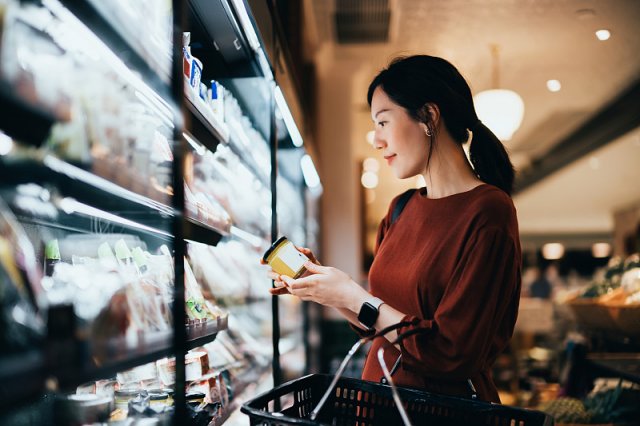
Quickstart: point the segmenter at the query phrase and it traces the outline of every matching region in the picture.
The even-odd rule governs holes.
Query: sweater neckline
[[[425,187],[419,188],[417,192],[418,192],[419,198],[425,202],[435,203],[442,202],[455,199],[469,195],[481,189],[490,186],[486,183],[480,183],[480,184],[468,190],[442,197],[438,198],[427,198],[427,188]]]

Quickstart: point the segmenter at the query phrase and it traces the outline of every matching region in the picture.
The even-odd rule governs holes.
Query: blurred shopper
[[[400,196],[395,198],[379,228],[375,258],[369,274],[370,294],[339,269],[307,263],[308,275],[296,280],[270,273],[278,287],[271,290],[273,295],[289,293],[302,299],[338,309],[361,333],[370,333],[404,320],[412,324],[400,329],[399,334],[418,328],[422,331],[385,352],[386,365],[392,366],[400,356],[401,364],[393,379],[398,385],[458,396],[469,396],[473,384],[481,400],[499,402],[499,397],[489,372],[496,358],[506,347],[512,335],[517,314],[521,280],[521,255],[516,214],[510,195],[514,176],[513,167],[501,142],[477,117],[470,88],[456,68],[444,59],[428,56],[414,56],[395,60],[375,77],[367,92],[375,129],[374,145],[382,154],[397,177],[403,179],[422,174],[427,187],[413,192],[396,222],[391,219]],[[380,381],[383,374],[376,357],[378,349],[383,342],[381,338],[373,343],[362,374],[364,380]],[[470,163],[462,147],[470,140]],[[393,332],[385,337],[391,340],[399,333]],[[314,260],[310,251],[299,249]]]
[[[529,288],[529,296],[533,298],[550,299],[552,292],[552,283],[547,278],[546,273],[543,273],[538,267],[538,273],[536,278],[531,284]]]

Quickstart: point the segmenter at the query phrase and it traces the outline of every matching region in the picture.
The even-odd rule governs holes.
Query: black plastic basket
[[[260,395],[244,404],[240,410],[249,416],[251,425],[309,425],[390,426],[403,424],[398,410],[392,397],[391,386],[357,379],[340,378],[335,389],[314,422],[308,418],[333,379],[333,375],[313,374],[286,383]],[[397,388],[410,419],[414,425],[448,425],[527,426],[553,426],[553,418],[542,412],[461,398],[441,395],[405,388]],[[280,404],[285,404],[279,412],[273,408]]]

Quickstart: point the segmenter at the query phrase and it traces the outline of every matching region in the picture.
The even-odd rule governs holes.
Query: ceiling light
[[[610,256],[611,252],[611,246],[609,243],[599,242],[601,243],[596,243],[592,245],[592,254],[594,258],[605,258]]]
[[[558,80],[552,79],[553,80],[548,80],[546,84],[549,91],[553,92],[557,92],[561,90],[561,84]]]
[[[370,172],[365,172],[362,174],[361,181],[362,185],[366,188],[371,189],[376,188],[378,184],[378,176],[376,173]]]
[[[611,35],[610,31],[605,29],[600,29],[602,30],[597,30],[595,33],[597,38],[601,41],[605,41],[609,39]]]
[[[544,259],[551,260],[557,260],[562,258],[564,254],[565,250],[564,246],[560,243],[549,243],[542,246],[542,255]]]
[[[374,130],[370,130],[372,131],[367,132],[366,137],[367,142],[371,145],[373,146],[374,142],[375,135],[375,131]]]
[[[368,171],[376,173],[379,171],[380,167],[378,160],[374,158],[371,157],[367,158],[363,161],[363,167],[364,171]]]
[[[520,126],[522,122],[524,114],[524,103],[521,97],[515,91],[504,89],[499,89],[499,75],[498,52],[498,46],[494,45],[491,47],[493,59],[493,89],[482,91],[474,96],[474,103],[477,114],[480,120],[502,141],[510,140],[515,132]]]

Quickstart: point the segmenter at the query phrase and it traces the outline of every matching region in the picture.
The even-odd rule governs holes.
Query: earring
[[[431,129],[426,129],[425,132],[426,136],[431,137],[432,135],[431,131],[429,130]]]

